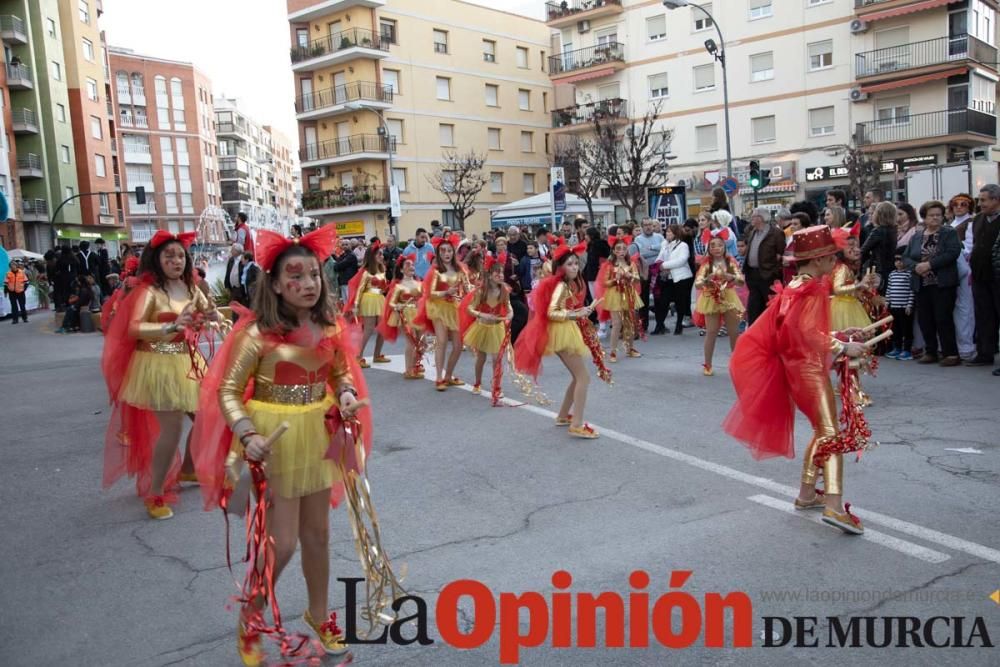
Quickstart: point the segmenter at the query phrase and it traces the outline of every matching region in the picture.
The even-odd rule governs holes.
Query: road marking
[[[791,498],[797,497],[799,488],[780,483],[768,478],[750,474],[688,454],[643,440],[623,433],[594,424],[602,436],[712,473],[761,488],[771,492]],[[963,552],[984,560],[1000,564],[1000,551],[983,545],[870,510],[861,510],[852,504],[852,511],[867,523],[871,523],[957,551]],[[504,403],[554,420],[558,413],[535,405],[520,403],[505,397]],[[402,373],[403,363],[396,364],[394,355],[394,363],[381,366],[381,370]],[[428,366],[429,379],[433,381],[433,373]]]
[[[949,555],[876,531],[866,527],[860,538],[930,563],[940,563],[950,559]],[[761,494],[750,496],[747,500],[790,514],[796,515],[803,519],[828,527],[821,521],[821,512],[805,512],[794,509],[793,505],[784,500]]]

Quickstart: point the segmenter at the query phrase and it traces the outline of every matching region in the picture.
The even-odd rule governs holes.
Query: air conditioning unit
[[[985,148],[980,148],[978,149],[973,149],[971,152],[971,159],[976,160],[981,160],[985,161],[990,159],[989,153],[989,149]]]
[[[319,177],[322,178],[327,178],[328,176],[328,168],[324,166],[325,167],[319,167],[318,169]]]
[[[578,33],[583,34],[589,32],[591,29],[591,24],[589,20],[582,20],[577,23]]]
[[[855,34],[867,32],[868,28],[868,23],[861,19],[855,19],[850,22],[850,31]]]
[[[853,102],[860,102],[864,101],[868,99],[868,93],[864,92],[860,87],[855,87],[849,90],[849,99]]]

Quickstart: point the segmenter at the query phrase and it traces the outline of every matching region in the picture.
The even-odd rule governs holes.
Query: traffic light
[[[755,160],[750,161],[749,183],[752,189],[759,190],[762,186],[762,178],[759,161]]]
[[[762,189],[767,187],[771,183],[770,175],[771,169],[765,169],[761,171],[760,184],[759,188]]]
[[[146,205],[146,195],[144,186],[137,186],[135,190],[136,201],[137,205]]]

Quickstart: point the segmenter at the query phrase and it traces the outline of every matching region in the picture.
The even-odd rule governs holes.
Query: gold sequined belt
[[[160,354],[182,354],[187,353],[188,349],[185,342],[153,341],[148,341],[140,344],[139,349]]]
[[[381,295],[383,291],[379,288],[369,288],[365,293]]]
[[[280,385],[258,386],[255,390],[254,399],[259,401],[290,405],[305,405],[323,400],[326,396],[326,382],[321,383],[294,385]]]

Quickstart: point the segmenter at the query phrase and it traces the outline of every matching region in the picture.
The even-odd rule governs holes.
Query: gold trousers
[[[825,387],[822,392],[816,421],[812,423],[814,433],[805,453],[801,482],[808,485],[815,486],[818,468],[812,462],[818,446],[838,434],[838,419],[833,389],[829,379],[824,378]],[[842,495],[843,475],[843,454],[830,455],[824,465],[823,470],[825,493],[835,495]]]

